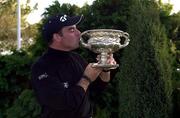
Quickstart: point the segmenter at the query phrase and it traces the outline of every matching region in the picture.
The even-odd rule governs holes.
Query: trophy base
[[[103,68],[104,70],[115,69],[120,66],[118,65],[120,64],[111,65],[113,64],[100,64],[96,63],[92,65],[92,67],[97,68]]]

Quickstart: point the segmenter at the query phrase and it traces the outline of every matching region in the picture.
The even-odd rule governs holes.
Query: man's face
[[[66,26],[62,28],[61,32],[62,36],[61,34],[62,41],[63,42],[61,42],[63,47],[66,49],[72,50],[78,48],[79,47],[80,35],[81,32],[76,28],[76,25],[71,25],[73,26]]]

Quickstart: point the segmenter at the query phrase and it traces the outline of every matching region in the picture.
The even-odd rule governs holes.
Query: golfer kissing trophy
[[[129,34],[120,30],[108,29],[95,29],[91,30],[88,30],[81,33],[81,37],[80,42],[81,43],[83,47],[87,48],[92,51],[100,55],[100,60],[96,63],[95,63],[91,66],[97,68],[102,68],[105,70],[114,69],[118,67],[120,65],[118,64],[107,64],[107,60],[109,56],[109,54],[111,54],[120,49],[126,47],[129,43],[130,39],[129,38]]]

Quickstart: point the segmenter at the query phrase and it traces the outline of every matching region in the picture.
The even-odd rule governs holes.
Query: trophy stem
[[[104,52],[103,51],[100,55],[100,59],[99,63],[102,64],[106,64],[107,62],[108,53]]]
[[[106,52],[101,52],[100,57],[100,61],[99,59],[98,63],[94,63],[92,66],[92,67],[99,68],[103,68],[104,70],[115,69],[120,66],[118,65],[120,64],[108,64],[107,61],[109,57],[109,54]]]

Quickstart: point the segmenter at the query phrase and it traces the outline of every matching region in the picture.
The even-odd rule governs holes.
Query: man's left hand
[[[104,71],[105,72],[102,71],[99,76],[100,76],[101,80],[105,82],[109,82],[110,80],[110,70],[106,72]],[[115,59],[113,58],[113,54],[109,54],[109,56],[107,60],[107,64],[110,64],[115,65],[116,63]]]

